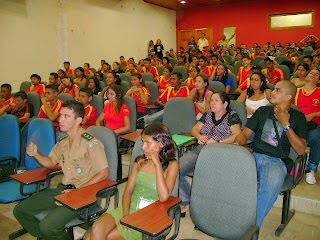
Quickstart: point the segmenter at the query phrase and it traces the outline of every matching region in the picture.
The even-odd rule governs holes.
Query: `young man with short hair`
[[[315,173],[317,172],[320,160],[320,156],[319,152],[320,146],[320,99],[320,88],[317,86],[319,81],[320,75],[320,69],[311,69],[305,80],[306,80],[306,84],[302,88],[298,88],[297,93],[295,99],[295,105],[298,106],[301,111],[305,116],[307,121],[308,143],[310,147],[310,151],[308,164],[307,168],[306,181],[309,184],[315,184],[316,182]]]
[[[246,145],[249,138],[255,133],[255,136],[251,144],[257,165],[257,173],[259,181],[257,205],[257,225],[260,229],[264,220],[267,215],[274,204],[282,187],[286,176],[291,169],[289,165],[287,167],[285,161],[288,158],[291,146],[299,155],[305,154],[306,144],[306,120],[302,112],[301,112],[290,107],[296,93],[296,86],[289,81],[284,80],[277,83],[271,95],[270,101],[274,106],[265,106],[258,108],[251,118],[249,119],[244,130],[237,136],[234,142],[240,145]]]
[[[264,61],[266,64],[267,68],[262,69],[262,73],[266,73],[267,74],[269,78],[269,82],[275,85],[277,83],[282,80],[284,80],[284,75],[281,69],[277,68],[275,68],[274,63],[274,62],[271,58],[267,57]],[[290,79],[285,79],[288,80]]]
[[[57,73],[53,72],[52,73],[51,72],[49,76],[49,80],[48,84],[52,85],[51,84],[59,86],[60,85],[59,82],[59,77]]]
[[[252,74],[251,66],[250,65],[251,61],[249,55],[244,53],[243,55],[242,53],[242,65],[239,69],[238,74],[237,72],[237,77],[239,84],[239,86],[248,78],[250,74]]]
[[[120,56],[119,60],[120,58],[120,64],[121,64],[125,67],[127,68],[128,66],[128,61],[125,60],[124,56]]]
[[[142,67],[141,71],[140,69],[140,74],[148,72],[152,74],[154,78],[154,81],[158,83],[159,75],[157,68],[153,66],[151,66],[151,60],[149,58],[145,58],[144,61],[144,67]]]
[[[45,190],[35,194],[16,205],[13,211],[14,215],[20,224],[33,236],[39,239],[54,240],[71,240],[71,237],[65,229],[65,225],[77,216],[76,212],[64,206],[58,206],[54,197],[63,193],[69,192],[99,182],[108,178],[109,174],[108,164],[103,144],[100,141],[80,127],[85,112],[82,104],[74,100],[70,100],[63,104],[59,121],[60,130],[67,134],[60,138],[47,157],[39,152],[36,144],[32,142],[27,146],[26,152],[29,156],[33,157],[44,167],[51,168],[58,164],[62,167],[63,175],[62,182],[58,184],[57,188]],[[39,213],[46,210],[50,210],[48,214],[44,219],[39,222],[34,216]]]
[[[97,112],[96,108],[90,105],[91,102],[93,98],[93,92],[90,88],[86,87],[87,88],[82,88],[80,89],[79,100],[83,105],[85,110],[85,114],[82,123],[82,125],[86,125],[91,126],[95,125],[95,124],[97,117]]]
[[[45,85],[40,83],[41,81],[41,77],[37,74],[32,74],[30,77],[32,85],[27,91],[26,89],[26,93],[32,92],[36,92],[37,93],[42,97],[44,96],[45,89]]]
[[[64,63],[64,67],[66,75],[70,75],[73,74],[74,75],[75,74],[74,70],[70,68],[70,62],[66,61]]]

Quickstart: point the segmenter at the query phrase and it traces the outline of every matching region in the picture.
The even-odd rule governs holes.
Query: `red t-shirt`
[[[261,51],[259,55],[256,55],[254,52],[251,56],[251,63],[253,61],[255,57],[260,56],[261,56],[265,57],[266,55],[266,53],[262,52]]]
[[[89,105],[85,107],[85,117],[89,117],[89,119],[86,124],[90,126],[95,125],[95,124],[97,117],[97,112],[96,108],[92,106],[89,103]]]
[[[4,101],[4,106],[11,104],[15,104],[16,103],[16,99],[12,97],[8,99],[9,100]],[[15,110],[14,106],[10,106],[8,110],[7,109],[8,112],[13,111]],[[1,104],[0,107],[1,109]]]
[[[212,68],[209,66],[205,67],[203,70],[201,69],[200,68],[201,72],[205,73],[208,77],[210,77],[212,73]]]
[[[68,93],[72,95],[74,98],[75,96],[75,90],[78,89],[79,89],[80,92],[80,89],[78,85],[77,84],[73,84],[72,88],[71,89],[67,88],[64,88],[63,93]]]
[[[170,86],[171,82],[171,78],[170,78],[167,80],[165,80],[165,78],[162,74],[159,79],[159,90],[162,89],[160,90],[165,90],[166,88]]]
[[[66,75],[68,75],[75,74],[73,69],[69,69],[65,71]]]
[[[179,90],[176,92],[174,92],[174,87],[171,87],[171,86],[167,88],[166,89],[159,97],[162,102],[162,103],[166,103],[169,99],[176,97],[187,97],[189,94],[189,88],[186,86],[181,86]]]
[[[124,117],[126,116],[130,116],[130,110],[128,106],[124,104],[122,106],[119,113],[115,113],[114,103],[112,102],[107,102],[103,110],[103,112],[105,115],[104,119],[105,123],[105,126],[111,129],[116,130],[125,126],[124,121]]]
[[[269,82],[275,85],[275,84],[284,79],[284,75],[281,69],[275,68],[273,72],[271,72],[266,68],[265,67],[262,71],[262,72],[267,74],[269,78]]]
[[[56,104],[51,109],[50,104],[48,101],[47,104],[53,113],[54,112],[59,112],[61,111],[63,102],[61,100],[57,100]],[[48,118],[43,105],[42,105],[39,112],[38,117],[39,118]],[[57,124],[58,124],[59,117],[57,117],[53,122]],[[59,127],[57,127],[56,130],[59,131]]]
[[[152,67],[148,70],[144,67],[142,67],[142,69],[140,71],[141,75],[143,73],[149,72],[150,73],[155,77],[159,76],[159,74],[157,68],[153,66],[150,66]]]
[[[244,81],[248,78],[251,73],[252,75],[252,71],[251,69],[247,70],[246,71],[242,65],[239,70],[237,75],[239,78],[239,85],[241,85],[243,81]]]
[[[85,71],[85,74],[88,75],[94,75],[94,72],[93,71],[89,69],[90,70]]]
[[[304,115],[308,115],[308,114],[316,112],[320,112],[320,88],[318,87],[310,94],[306,94],[303,88],[299,88],[297,89],[297,93],[295,99],[295,105],[298,106]],[[316,117],[318,118],[314,118],[311,120],[319,125],[320,125],[320,117]]]
[[[195,81],[192,77],[188,77],[190,78],[187,78],[184,82],[188,84],[189,84],[189,89],[191,90],[195,88]]]
[[[43,96],[45,92],[45,86],[44,84],[40,84],[36,86],[32,85],[27,91],[26,89],[26,93],[32,92],[36,92],[40,95]]]
[[[140,107],[138,106],[144,105],[141,100],[141,95],[134,92],[129,95],[134,98],[136,102],[137,108],[137,112],[145,113],[146,112],[146,108]],[[143,93],[148,95],[148,100],[147,104],[151,103],[150,102],[149,100],[150,98],[150,92],[148,88],[144,87],[140,88],[142,89]]]
[[[247,78],[246,80],[241,83],[241,85],[239,85],[239,88],[243,91],[247,89],[248,87],[249,89],[250,83],[250,78]]]

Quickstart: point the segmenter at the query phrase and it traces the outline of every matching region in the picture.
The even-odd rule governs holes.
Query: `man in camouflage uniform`
[[[19,222],[31,235],[48,240],[67,240],[71,239],[64,228],[65,224],[76,217],[76,213],[66,207],[57,205],[54,198],[55,196],[68,191],[72,191],[73,188],[80,188],[88,185],[93,184],[108,178],[109,172],[105,151],[102,143],[84,130],[80,125],[84,116],[84,108],[82,104],[76,101],[67,101],[63,106],[60,115],[59,124],[61,131],[66,132],[65,136],[61,137],[48,156],[44,156],[37,150],[37,146],[31,142],[27,147],[26,151],[29,156],[33,156],[43,167],[49,168],[53,167],[58,163],[61,167],[64,175],[61,183],[54,189],[48,189],[33,195],[20,203],[14,209],[13,214]],[[49,209],[52,209],[46,217],[41,221],[36,220],[35,215]]]

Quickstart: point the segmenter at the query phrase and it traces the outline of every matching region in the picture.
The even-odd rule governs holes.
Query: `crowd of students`
[[[162,119],[163,110],[151,115],[146,115],[146,110],[142,106],[150,103],[150,93],[141,74],[147,72],[152,74],[154,81],[158,86],[160,95],[154,104],[164,108],[170,99],[176,97],[182,97],[191,99],[195,105],[198,123],[194,127],[191,134],[197,138],[199,146],[191,153],[184,156],[181,160],[182,177],[180,182],[180,186],[185,207],[183,211],[187,211],[190,192],[190,188],[185,177],[193,168],[200,150],[204,145],[219,142],[243,144],[244,139],[248,139],[254,133],[258,133],[259,143],[252,147],[259,154],[260,147],[270,143],[277,152],[279,145],[272,145],[271,141],[284,142],[286,148],[291,146],[301,154],[306,138],[310,146],[310,154],[306,177],[308,184],[316,184],[315,174],[319,163],[319,156],[317,152],[319,148],[320,100],[320,88],[318,88],[320,73],[320,53],[319,48],[312,54],[304,57],[304,63],[296,65],[301,50],[287,42],[284,48],[267,43],[262,50],[260,46],[254,46],[254,52],[243,43],[240,48],[225,44],[226,38],[220,44],[208,50],[206,46],[202,45],[202,52],[194,43],[190,44],[189,49],[185,52],[183,47],[176,53],[172,50],[165,52],[160,39],[155,45],[150,42],[148,46],[148,57],[140,60],[137,65],[132,57],[127,62],[124,56],[120,56],[119,62],[115,62],[111,65],[102,59],[99,69],[90,68],[90,63],[84,63],[83,67],[79,67],[74,70],[70,67],[70,62],[64,62],[64,68],[50,74],[48,85],[41,84],[41,77],[33,73],[30,78],[32,85],[26,92],[19,92],[12,96],[10,84],[1,84],[0,114],[13,114],[22,120],[33,117],[33,106],[27,103],[27,92],[36,92],[40,95],[42,104],[38,117],[50,119],[58,125],[59,114],[63,103],[58,98],[58,93],[67,93],[72,95],[74,99],[82,103],[85,109],[85,115],[81,124],[90,125],[103,125],[112,129],[118,134],[130,131],[130,109],[124,102],[124,94],[133,97],[137,105],[137,113],[139,118],[143,117],[146,126]],[[229,95],[233,81],[228,74],[236,74],[238,88],[234,91],[239,94],[238,101],[245,104],[248,119],[253,118],[248,125],[249,129],[241,132],[241,122],[237,114],[229,109]],[[264,123],[259,123],[259,119],[267,122],[268,116],[261,112],[262,108],[272,113],[280,124],[281,134],[281,141],[275,131],[271,133],[273,138],[268,140],[265,134]],[[274,57],[279,51],[286,54],[287,58],[297,68],[292,73],[292,79],[285,79],[282,70],[278,67]],[[105,99],[105,106],[99,117],[96,110],[90,103],[94,95],[99,95]],[[268,203],[264,200],[259,203],[268,205],[259,218],[259,227],[275,201],[277,193],[273,192],[272,198]],[[130,73],[132,87],[125,93],[122,88],[120,75],[125,73]],[[213,92],[208,89],[210,81],[219,81],[225,85],[225,92]],[[242,65],[237,73],[233,73],[227,66],[234,65],[226,60],[228,53],[233,60],[241,61]],[[290,115],[302,117],[300,113],[292,112],[289,107],[292,101],[299,108],[305,117],[306,121],[290,118]],[[251,64],[257,56],[265,57],[264,61],[266,68]],[[185,67],[189,77],[184,80],[181,72],[172,69],[177,66]],[[270,154],[272,148],[268,146],[270,152],[266,154],[279,159],[284,154]],[[316,44],[309,39],[307,48],[316,48]],[[275,85],[275,89],[272,93],[267,87],[267,83]],[[274,109],[264,108],[270,102],[276,104]],[[163,66],[163,74],[159,75],[159,66]],[[281,174],[278,184],[283,180],[285,175]],[[297,50],[297,57],[294,56],[292,49]],[[104,82],[105,87],[101,89],[100,82]],[[84,87],[80,87],[76,82],[81,82]],[[144,168],[143,164],[136,169]],[[298,142],[298,147],[293,144]],[[296,86],[299,87],[296,94]]]

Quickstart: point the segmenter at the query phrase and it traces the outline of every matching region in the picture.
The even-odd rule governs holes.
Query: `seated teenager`
[[[136,68],[136,65],[133,63],[129,63],[127,68],[126,72],[131,74],[131,75],[138,72]]]
[[[87,86],[87,82],[88,82],[85,76],[85,73],[83,68],[81,67],[79,67],[75,69],[75,73],[76,79],[75,77],[74,82],[83,82],[85,86]]]
[[[178,62],[177,66],[182,66],[186,67],[187,71],[189,69],[189,65],[186,60],[186,57],[184,56],[178,56],[177,58]]]
[[[79,99],[79,95],[80,89],[78,85],[76,84],[74,84],[73,80],[68,77],[67,77],[63,79],[62,78],[62,83],[59,88],[59,91],[62,93],[67,93],[71,94],[77,101]]]
[[[315,173],[317,172],[320,160],[319,150],[320,148],[320,111],[320,89],[318,85],[320,77],[320,70],[316,69],[312,69],[306,78],[306,84],[301,88],[297,88],[297,93],[295,97],[295,105],[298,106],[301,111],[305,116],[307,121],[307,125],[308,143],[310,147],[310,151],[307,169],[306,180],[307,184],[315,184],[316,182]]]
[[[216,70],[214,76],[212,80],[213,81],[217,81],[223,83],[225,86],[225,91],[228,95],[230,92],[230,91],[232,83],[232,78],[231,80],[228,76],[228,69],[225,65],[221,64],[216,68]]]
[[[109,74],[107,73],[111,72],[111,67],[109,63],[104,62],[102,65],[102,67],[100,71],[102,74]]]
[[[89,82],[88,87],[93,91],[94,95],[98,95],[101,91],[100,85],[99,83],[99,79],[96,77],[91,77],[89,80]]]
[[[244,91],[248,88],[250,87],[250,76],[254,73],[261,73],[262,69],[260,65],[255,65],[253,66],[252,66],[250,70],[252,72],[248,75],[247,79],[246,79],[242,82],[235,91],[235,93],[241,94]]]
[[[258,108],[262,106],[266,106],[269,102],[271,93],[271,90],[266,88],[266,80],[264,75],[260,73],[253,73],[250,77],[250,87],[244,90],[241,94],[237,100],[238,101],[244,103],[246,107],[247,114],[247,118],[251,118],[253,114]]]
[[[102,89],[102,91],[98,94],[103,97],[106,102],[108,100],[107,91],[109,87],[110,86],[114,84],[120,85],[120,83],[119,78],[118,80],[113,72],[109,72],[106,76],[106,87]]]
[[[86,235],[85,240],[104,239],[115,239],[119,240],[130,239],[142,239],[142,234],[132,229],[128,229],[120,224],[120,219],[158,200],[162,202],[166,202],[172,193],[179,170],[179,164],[175,157],[176,146],[167,127],[159,123],[154,123],[146,127],[142,132],[142,138],[143,144],[142,149],[145,155],[137,157],[134,163],[123,195],[122,206],[104,214],[94,223],[90,232]]]
[[[114,73],[117,78],[120,78],[120,75],[125,72],[121,69],[120,70],[120,66],[119,62],[114,62],[112,66],[113,68],[112,72]]]
[[[11,105],[15,104],[15,98],[11,96],[12,89],[11,85],[6,83],[1,85],[1,94],[0,103],[0,107],[3,107],[7,105],[10,105],[10,109],[7,109],[7,113],[10,113],[12,109],[13,111],[13,106]]]
[[[64,61],[65,74],[68,75],[75,74],[74,70],[70,68],[70,62],[66,61],[65,63]]]
[[[301,86],[306,84],[306,76],[308,75],[309,69],[310,69],[308,64],[304,63],[303,64],[299,64],[298,67],[297,71],[296,72],[298,76],[298,78],[295,78],[291,79],[291,83],[292,81],[298,88],[298,86],[302,87]]]
[[[49,84],[51,84],[59,86],[60,85],[59,80],[59,75],[57,73],[53,72],[51,74],[50,72],[49,79],[48,85]]]
[[[93,98],[93,91],[89,88],[81,88],[79,97],[79,101],[83,104],[85,111],[84,117],[82,122],[81,125],[86,125],[90,126],[95,125],[97,118],[97,112],[96,108],[90,105],[91,102]]]
[[[160,107],[165,107],[165,105],[169,99],[176,97],[187,97],[189,94],[189,88],[186,86],[182,86],[182,74],[179,72],[173,72],[171,75],[171,86],[167,87],[166,89],[159,97],[155,102],[155,105],[162,106]],[[144,118],[145,126],[155,121],[162,122],[162,118],[164,111],[165,110],[161,110],[161,111],[155,113],[151,115],[145,115]]]
[[[37,92],[41,97],[44,96],[45,89],[45,85],[40,83],[41,81],[41,77],[37,74],[32,74],[30,77],[32,85],[27,91],[26,89],[26,93],[33,92]]]
[[[0,116],[6,113],[11,110],[10,114],[15,115],[20,120],[24,120],[33,117],[34,109],[32,104],[28,104],[27,101],[27,94],[24,92],[18,92],[14,95],[15,103],[11,103],[7,105],[6,105],[0,109]]]
[[[163,60],[163,66],[168,67],[172,67],[171,63],[170,62],[169,57],[163,57],[162,62]]]
[[[192,66],[189,72],[189,76],[184,82],[188,84],[189,84],[189,89],[191,90],[195,88],[195,80],[198,75],[199,75],[200,71],[199,67],[198,66],[194,66],[193,68]]]
[[[103,121],[105,126],[113,130],[118,134],[121,134],[130,131],[130,110],[128,106],[124,104],[124,95],[123,90],[119,85],[113,84],[108,87],[107,93],[109,101],[106,103],[104,108],[102,112],[98,118],[96,122],[96,126],[101,126]]]
[[[95,77],[100,81],[103,81],[103,73],[100,71],[99,71],[95,73],[94,76]]]
[[[183,155],[180,159],[180,173],[179,192],[179,196],[182,200],[182,214],[189,210],[191,187],[187,179],[188,175],[193,173],[198,156],[203,147],[208,144],[213,144],[221,142],[226,143],[232,143],[237,135],[241,132],[241,121],[237,113],[229,108],[230,100],[228,96],[225,92],[216,92],[218,93],[213,93],[210,102],[210,108],[201,118],[192,129],[191,134],[198,139],[198,146],[193,150]]]
[[[207,75],[203,73],[199,73],[195,80],[195,88],[191,90],[187,98],[193,101],[195,105],[196,111],[196,119],[199,120],[205,112],[209,110],[210,108],[210,100],[212,95],[212,91],[208,89],[209,83],[209,81]]]
[[[141,75],[142,74],[136,73],[134,73],[131,77],[131,81],[132,87],[127,91],[126,95],[133,97],[135,99],[137,108],[137,118],[139,118],[145,115],[146,113],[146,108],[141,107],[141,105],[145,105],[150,103],[150,92],[148,88],[147,88],[144,80]]]
[[[63,78],[65,78],[67,76],[64,70],[63,69],[59,69],[57,72],[58,76],[58,80],[59,86],[61,83]]]
[[[239,69],[239,70],[237,74],[237,78],[239,83],[239,86],[247,79],[252,72],[250,64],[251,61],[249,55],[245,54],[242,54],[242,65]]]
[[[166,66],[163,71],[163,75],[160,76],[159,79],[158,83],[157,83],[159,87],[159,94],[160,94],[165,91],[165,90],[169,85],[170,87],[171,81],[171,76],[170,76],[172,72],[172,67],[168,66]]]
[[[199,60],[199,67],[200,71],[204,73],[209,77],[210,77],[212,73],[212,68],[208,65],[210,65],[210,62],[208,58],[204,56],[201,56]]]
[[[248,140],[255,133],[251,146],[257,165],[257,175],[259,180],[257,204],[257,219],[256,224],[260,229],[265,218],[274,204],[280,192],[288,172],[287,167],[283,159],[288,159],[291,146],[299,155],[305,154],[306,144],[306,120],[303,113],[290,107],[296,94],[296,86],[289,81],[284,80],[277,83],[271,95],[270,102],[274,105],[260,107],[247,122],[245,129],[237,136],[234,142],[240,145],[246,145]]]
[[[145,58],[143,61],[143,66],[140,71],[140,74],[148,72],[152,74],[154,78],[154,81],[157,82],[158,82],[159,78],[159,74],[157,68],[153,66],[151,66],[151,60],[149,58]]]
[[[41,98],[41,101],[42,105],[39,112],[38,117],[39,118],[47,118],[57,125],[59,125],[58,121],[59,119],[60,113],[62,106],[63,102],[58,99],[58,93],[59,95],[58,87],[55,85],[47,85],[46,84],[44,97]]]
[[[94,73],[90,68],[90,64],[88,63],[84,63],[83,68],[86,75],[94,75]]]
[[[269,82],[275,85],[278,82],[282,80],[284,80],[284,75],[282,70],[274,66],[274,62],[271,58],[267,57],[264,61],[266,64],[267,68],[262,69],[262,73],[266,73],[267,74],[269,78]],[[288,80],[290,79],[285,79]]]
[[[124,65],[123,66],[127,68],[129,63],[129,61],[126,61],[124,57],[125,56],[120,56],[120,58],[119,56],[120,64]]]
[[[154,54],[153,57],[152,61],[151,62],[152,65],[156,67],[161,66],[163,66],[162,62],[159,60],[159,55],[158,54]]]

